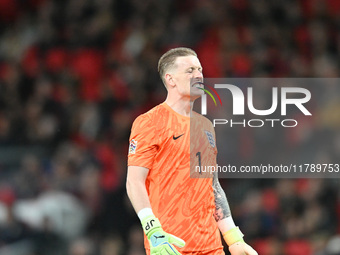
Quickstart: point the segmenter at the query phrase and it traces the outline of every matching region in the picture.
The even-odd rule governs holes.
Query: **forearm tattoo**
[[[221,186],[218,179],[217,172],[214,173],[213,182],[213,188],[215,200],[215,207],[216,207],[214,215],[216,222],[220,221],[221,220],[230,216],[231,214],[230,208],[224,191]]]

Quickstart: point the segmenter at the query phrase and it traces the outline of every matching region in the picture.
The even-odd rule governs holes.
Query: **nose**
[[[204,78],[203,77],[202,71],[201,73],[200,71],[196,69],[194,74],[194,78],[200,79]]]

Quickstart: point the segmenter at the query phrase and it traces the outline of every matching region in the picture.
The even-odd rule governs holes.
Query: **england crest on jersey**
[[[204,131],[206,135],[210,145],[214,148],[215,146],[215,142],[213,134],[211,132],[204,130],[206,131]]]

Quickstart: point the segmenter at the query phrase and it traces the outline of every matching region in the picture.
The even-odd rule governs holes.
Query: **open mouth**
[[[200,88],[204,88],[204,83],[201,81],[194,81],[191,86],[194,87]]]

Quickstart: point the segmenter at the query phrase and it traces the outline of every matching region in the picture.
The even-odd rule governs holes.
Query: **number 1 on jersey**
[[[202,174],[201,169],[201,152],[197,152],[196,155],[196,157],[198,157],[199,173]]]

